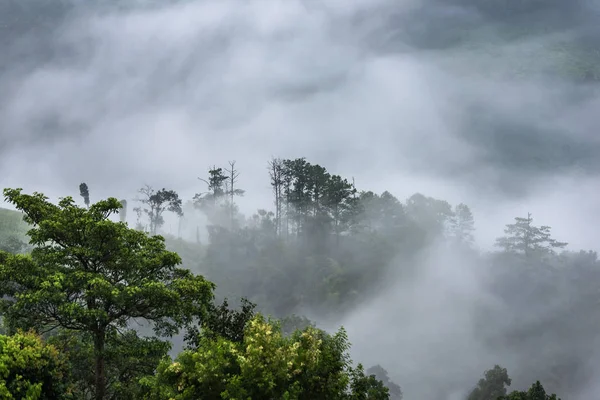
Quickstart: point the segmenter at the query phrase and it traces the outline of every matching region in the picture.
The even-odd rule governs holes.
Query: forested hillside
[[[591,357],[600,315],[598,311],[600,268],[596,253],[563,251],[567,244],[554,238],[549,227],[535,224],[531,214],[506,222],[505,235],[497,239],[498,252],[481,253],[472,246],[476,225],[469,207],[417,194],[402,202],[387,191],[380,194],[357,189],[351,180],[328,172],[326,168],[303,159],[271,159],[264,177],[271,182],[273,203],[247,217],[239,213],[237,204],[244,199],[243,183],[236,163],[209,169],[202,181],[207,187],[184,204],[176,191],[142,186],[137,199],[92,203],[93,189],[80,185],[81,207],[68,197],[55,206],[38,196],[31,197],[9,189],[5,194],[34,224],[31,256],[2,256],[3,293],[17,299],[4,304],[9,331],[20,326],[46,332],[49,323],[56,328],[44,338],[58,346],[72,346],[97,330],[94,319],[104,314],[104,340],[117,340],[112,346],[126,346],[105,360],[108,369],[102,374],[112,374],[109,363],[118,362],[121,352],[132,352],[127,362],[137,363],[135,346],[147,346],[155,361],[140,366],[139,374],[125,386],[108,379],[106,389],[119,399],[118,390],[133,390],[137,396],[174,396],[170,384],[197,386],[179,373],[202,374],[205,368],[223,368],[233,348],[212,346],[238,346],[248,334],[267,347],[261,332],[279,332],[278,324],[254,316],[256,312],[282,319],[282,334],[267,345],[274,351],[303,342],[305,335],[327,335],[311,323],[334,325],[389,286],[390,277],[410,282],[423,266],[418,257],[430,251],[452,252],[465,264],[477,264],[489,295],[498,303],[473,305],[473,334],[492,354],[517,354],[512,382],[522,388],[539,379],[554,392],[576,394],[588,385]],[[148,378],[170,347],[156,339],[139,339],[133,331],[122,331],[134,318],[159,322],[169,315],[176,325],[164,325],[163,336],[187,325],[186,348],[173,365],[164,360],[154,378]],[[162,249],[161,229],[169,212],[184,221],[187,214],[202,213],[207,219],[208,242],[168,238],[167,245],[175,254]],[[81,311],[67,307],[73,295],[89,298],[92,292],[105,307],[115,307],[112,320],[90,303],[80,303]],[[459,390],[468,393],[469,383],[445,381],[431,386],[430,395],[442,398]],[[73,371],[76,390],[94,393],[93,362],[89,360],[89,380],[81,370]],[[327,337],[340,356],[350,348],[343,330]],[[134,210],[136,231],[109,220],[110,214],[119,213],[124,220],[128,209]],[[297,393],[281,381],[275,387],[300,398],[313,389],[300,381]],[[170,309],[160,309],[171,294],[154,290],[180,290],[189,287]],[[392,389],[402,378],[377,366],[378,376]],[[76,353],[66,365],[78,365],[94,354],[91,346],[85,354]],[[29,340],[37,351],[46,351],[35,337],[14,337],[18,340]],[[193,315],[204,315],[199,329],[188,327]],[[133,240],[145,251],[130,253],[124,245]],[[469,399],[492,399],[483,388]],[[366,379],[360,370],[347,370],[351,379]],[[153,279],[125,283],[126,274]],[[506,393],[504,386],[512,381],[503,377],[494,389]],[[84,289],[82,278],[91,283],[99,278],[97,289]],[[203,350],[223,354],[218,358],[202,359]],[[226,297],[241,305],[239,312],[229,308]],[[18,297],[20,292],[34,294],[33,301]],[[142,288],[159,283],[168,285],[165,289]],[[170,272],[161,279],[155,274],[165,268]],[[204,301],[190,309],[186,301]],[[185,270],[172,269],[180,260]],[[215,303],[210,302],[214,287],[216,283]],[[57,260],[47,267],[43,260]],[[181,279],[191,279],[190,283],[176,283]],[[309,330],[294,333],[296,328]]]
[[[600,399],[600,262],[594,242],[600,177],[600,143],[597,138],[600,73],[600,0],[271,0],[0,0],[0,183],[7,208],[0,208],[0,399],[29,400],[216,400],[560,400]],[[498,236],[490,250],[477,246],[484,230]],[[587,234],[591,249],[572,246]]]

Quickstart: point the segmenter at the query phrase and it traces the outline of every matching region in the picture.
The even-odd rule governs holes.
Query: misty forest
[[[595,247],[600,212],[597,194],[600,152],[596,131],[600,104],[600,2],[596,0],[351,0],[272,0],[106,0],[0,0],[0,187],[4,188],[0,216],[0,399],[295,400],[594,400],[600,398],[600,264]]]

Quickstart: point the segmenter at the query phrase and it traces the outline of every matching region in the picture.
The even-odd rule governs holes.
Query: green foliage
[[[271,323],[258,314],[247,325],[242,344],[219,337],[214,340],[202,336],[196,350],[185,350],[173,362],[166,360],[161,363],[155,376],[144,380],[147,390],[146,399],[241,399],[245,398],[268,399],[388,399],[387,389],[373,377],[365,377],[361,365],[356,369],[351,368],[347,353],[349,346],[346,335],[342,328],[336,335],[329,335],[322,331],[311,327],[287,337],[282,334],[277,323]]]
[[[197,178],[206,184],[208,191],[195,194],[193,198],[193,204],[195,208],[202,211],[213,224],[220,226],[226,226],[233,230],[236,221],[235,218],[237,208],[234,203],[234,196],[242,196],[244,191],[236,188],[238,173],[235,169],[235,162],[230,162],[231,169],[229,170],[214,166],[208,170],[208,180],[201,178]]]
[[[386,191],[379,195],[367,190],[367,192],[361,192],[359,197],[360,209],[358,219],[360,227],[370,232],[380,232],[384,235],[393,234],[405,228],[408,224],[408,217],[404,205],[395,197],[390,193]]]
[[[187,266],[201,270],[228,296],[243,296],[263,306],[264,310],[280,318],[295,313],[304,307],[338,315],[352,309],[366,297],[369,290],[379,284],[387,269],[398,253],[404,253],[403,260],[394,264],[402,263],[418,253],[431,238],[439,237],[452,214],[449,203],[419,195],[410,198],[410,216],[401,202],[387,191],[379,195],[372,192],[357,192],[353,182],[331,173],[318,164],[312,164],[302,159],[274,159],[268,164],[274,198],[275,212],[260,209],[254,216],[245,220],[241,217],[237,224],[232,224],[223,219],[208,217],[212,224],[208,226],[209,239],[204,259],[184,257]],[[227,181],[223,172],[213,167],[211,178],[207,182],[212,192],[199,196],[207,201],[215,195],[224,201]],[[461,224],[464,232],[469,233],[473,222]],[[246,277],[239,280],[240,273]]]
[[[514,391],[509,394],[510,395],[499,397],[498,400],[561,400],[554,394],[548,395],[543,387],[539,381],[535,382],[528,391]]]
[[[382,381],[378,380],[375,375],[365,375],[363,367],[360,363],[355,369],[350,370],[351,382],[350,386],[351,388],[349,399],[354,400],[385,400],[390,399],[389,390]]]
[[[389,389],[390,396],[390,400],[400,400],[404,397],[400,386],[394,382],[389,378],[388,373],[384,368],[379,365],[375,365],[367,370],[367,374],[375,376],[375,378],[383,383],[383,385]]]
[[[303,159],[271,161],[270,170],[276,212],[261,209],[249,219],[234,213],[233,189],[222,169],[214,168],[209,173],[210,194],[202,194],[202,210],[211,220],[208,243],[203,245],[169,237],[167,246],[179,254],[167,252],[163,238],[134,231],[110,219],[123,203],[112,199],[79,209],[69,197],[51,205],[43,195],[24,196],[18,189],[5,191],[6,198],[24,212],[31,229],[32,252],[29,256],[0,253],[0,295],[4,295],[2,307],[9,334],[20,328],[35,328],[66,357],[64,373],[71,377],[73,398],[143,398],[154,399],[221,398],[357,399],[402,398],[401,387],[390,380],[384,368],[353,368],[347,354],[349,345],[343,331],[332,336],[316,328],[314,323],[293,313],[308,312],[317,319],[341,318],[382,286],[390,265],[398,269],[399,276],[410,274],[414,261],[432,240],[445,239],[456,249],[471,245],[474,220],[470,208],[417,194],[402,202],[390,193],[357,192],[353,183]],[[475,324],[483,340],[501,344],[513,352],[535,360],[536,377],[560,390],[577,381],[578,360],[584,359],[570,349],[558,350],[551,346],[530,346],[531,340],[544,341],[539,332],[553,332],[569,341],[582,338],[599,324],[597,282],[600,277],[600,265],[594,252],[554,254],[566,245],[549,237],[550,227],[534,227],[530,215],[507,226],[507,236],[498,240],[504,251],[485,255],[464,251],[490,275],[490,290],[516,318],[508,327],[475,315]],[[505,393],[510,380],[505,370],[496,365],[470,394],[469,400],[521,399],[550,400],[539,383],[527,392]],[[172,362],[165,356],[170,346],[160,338],[145,338],[130,330],[133,318],[149,323],[157,334],[168,336],[184,326],[188,348]],[[220,295],[243,297],[241,309],[230,309],[227,300],[217,305],[211,301],[214,285],[178,266],[181,254],[185,267],[201,272],[219,285]],[[156,232],[169,200],[145,209]],[[255,302],[281,320],[276,323],[255,315]],[[567,297],[569,307],[540,315],[548,304],[561,305]],[[11,212],[20,221],[23,214]]]
[[[298,330],[302,331],[309,327],[316,328],[315,323],[310,320],[304,316],[300,316],[295,314],[292,314],[281,319],[280,324],[281,330],[284,335],[290,335]]]
[[[130,399],[139,398],[141,389],[139,380],[145,376],[153,375],[159,362],[166,357],[172,345],[168,342],[157,338],[141,337],[133,330],[127,330],[119,334],[115,331],[110,332],[106,339],[106,345],[104,353],[106,365],[106,374],[107,386],[106,397],[110,399]],[[74,385],[74,396],[79,399],[90,398],[95,392],[94,346],[93,337],[88,333],[62,330],[48,338],[48,342],[54,345],[60,352],[68,357],[70,375]]]
[[[56,348],[43,342],[39,336],[32,332],[26,333],[19,332],[11,336],[0,335],[0,398],[5,399],[42,400],[69,399],[76,398],[72,395],[65,361]]]
[[[129,229],[124,223],[110,221],[109,217],[120,209],[121,203],[113,198],[93,204],[87,209],[78,207],[70,197],[63,198],[58,205],[48,202],[44,194],[36,193],[30,195],[22,194],[20,189],[6,189],[4,193],[7,200],[25,213],[25,220],[34,226],[29,232],[34,249],[29,256],[0,254],[0,295],[4,296],[0,309],[11,327],[33,328],[44,331],[60,328],[87,333],[93,337],[96,363],[96,399],[103,399],[106,381],[104,352],[107,338],[127,327],[130,319],[139,318],[152,322],[156,334],[173,335],[180,327],[191,324],[194,317],[203,315],[212,297],[213,284],[187,270],[176,268],[181,260],[177,254],[165,250],[164,238]]]
[[[353,184],[338,175],[332,175],[323,167],[317,164],[311,164],[303,158],[298,159],[274,160],[269,164],[269,168],[276,207],[276,232],[281,236],[288,237],[292,235],[302,239],[304,244],[310,246],[314,250],[322,252],[327,241],[327,234],[332,233],[339,241],[339,236],[351,228],[356,211],[356,190]]]
[[[214,205],[218,202],[220,198],[224,197],[227,193],[224,187],[228,179],[223,168],[218,168],[215,166],[209,170],[209,177],[207,181],[200,178],[197,178],[207,183],[209,192],[204,194],[196,194],[195,199],[199,207],[201,207],[209,202]]]
[[[203,314],[212,295],[212,284],[186,270],[175,268],[180,262],[179,255],[165,250],[164,239],[159,236],[150,237],[143,233],[128,228],[123,224],[110,221],[108,217],[120,208],[120,203],[114,198],[96,203],[87,210],[76,206],[71,198],[62,199],[57,207],[49,202],[43,194],[25,195],[19,190],[6,189],[5,198],[26,213],[26,220],[35,226],[29,232],[34,249],[31,256],[2,256],[0,267],[3,294],[15,297],[3,302],[4,312],[15,321],[21,321],[37,327],[61,327],[74,330],[93,331],[111,326],[123,328],[131,318],[144,318],[155,322],[157,330],[166,334],[172,334],[193,316]]]
[[[136,200],[144,205],[133,209],[138,213],[138,220],[142,212],[147,215],[149,222],[149,232],[154,235],[156,234],[158,230],[164,223],[163,213],[166,211],[172,212],[179,216],[183,216],[182,201],[174,190],[168,190],[164,188],[156,191],[151,187],[147,185],[140,189],[139,193],[143,196]]]
[[[242,297],[240,310],[230,309],[227,299],[224,299],[223,303],[218,306],[210,304],[206,315],[202,320],[200,326],[192,328],[186,333],[185,340],[190,348],[198,348],[201,338],[215,339],[219,337],[235,343],[242,343],[244,338],[244,334],[247,323],[254,317],[256,305]]]
[[[468,396],[468,400],[561,400],[554,394],[548,395],[539,381],[533,384],[529,390],[525,391],[514,391],[507,395],[507,386],[510,386],[512,381],[506,369],[496,365],[493,369],[484,372],[484,379],[480,379],[476,387]]]
[[[550,234],[550,226],[545,226],[537,227],[532,224],[533,219],[529,213],[527,218],[515,217],[515,224],[507,224],[505,231],[507,236],[496,239],[496,246],[500,247],[507,252],[515,252],[528,256],[535,255],[554,254],[554,249],[563,249],[568,243],[559,242],[552,238]]]
[[[506,395],[507,391],[506,386],[510,386],[512,382],[511,378],[509,377],[506,369],[499,366],[500,365],[495,365],[493,369],[485,371],[484,378],[480,379],[477,385],[469,395],[467,400],[492,400],[500,398]]]
[[[425,196],[417,192],[409,198],[406,203],[406,212],[410,217],[427,231],[433,239],[444,233],[446,224],[448,224],[454,216],[451,205],[448,202]]]
[[[474,218],[470,209],[467,205],[462,203],[454,207],[453,215],[450,219],[449,229],[450,227],[450,237],[459,245],[472,245],[474,241],[473,232],[475,230],[474,225]]]

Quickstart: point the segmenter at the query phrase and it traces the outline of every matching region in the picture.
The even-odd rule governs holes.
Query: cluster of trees
[[[28,232],[33,248],[28,255],[0,252],[0,309],[5,331],[0,337],[0,393],[4,398],[25,399],[191,399],[370,399],[402,399],[402,392],[379,364],[366,372],[361,364],[354,366],[348,355],[350,344],[343,328],[332,335],[295,316],[279,322],[255,312],[255,305],[245,299],[238,310],[230,309],[226,299],[220,306],[214,303],[214,284],[186,269],[177,267],[181,261],[178,255],[167,250],[163,237],[129,228],[125,223],[111,221],[110,216],[121,209],[122,203],[113,198],[79,208],[70,196],[53,205],[42,193],[24,194],[20,189],[5,189],[5,198],[24,213],[24,218],[32,227]],[[469,400],[493,400],[489,393],[505,395],[492,386],[499,385],[495,370],[470,394]],[[170,345],[166,339],[182,329],[186,330],[187,348],[173,360],[167,355]],[[505,399],[550,400],[538,382],[527,392],[513,392]],[[154,335],[142,336],[132,323],[141,319],[153,328]],[[501,376],[500,384],[510,384],[510,380]]]
[[[340,387],[340,397],[385,388],[390,398],[401,398],[401,390],[378,365],[365,371],[349,362],[346,333],[328,334],[300,315],[308,312],[313,320],[340,321],[346,313],[381,289],[391,268],[410,271],[419,267],[416,256],[440,243],[459,251],[466,262],[480,263],[490,278],[489,292],[503,300],[516,323],[507,326],[484,309],[475,317],[481,339],[506,350],[520,353],[526,360],[517,372],[519,386],[540,378],[556,391],[571,393],[583,382],[584,347],[562,346],[539,334],[550,331],[565,339],[587,343],[600,315],[592,306],[599,300],[594,281],[600,277],[596,252],[556,252],[567,245],[553,238],[548,226],[536,226],[530,214],[506,226],[505,235],[497,239],[498,252],[480,254],[473,246],[474,219],[469,207],[417,194],[402,202],[388,192],[357,191],[353,181],[329,173],[324,167],[301,160],[271,160],[268,165],[275,211],[260,210],[249,218],[239,212],[235,199],[245,193],[238,185],[239,173],[232,162],[228,168],[212,167],[204,180],[208,189],[185,203],[174,190],[145,187],[139,192],[136,230],[124,224],[127,200],[108,199],[91,205],[88,185],[79,186],[84,208],[68,197],[53,205],[42,194],[26,195],[15,189],[4,193],[32,226],[29,248],[3,246],[0,258],[0,276],[6,334],[29,343],[42,360],[50,354],[63,354],[36,369],[35,377],[67,374],[72,385],[64,388],[75,397],[135,398],[193,398],[210,387],[225,396],[259,396],[253,386],[271,389],[264,396],[298,398],[317,396],[320,386],[308,377],[320,376]],[[185,219],[184,213],[203,212],[209,220],[207,243],[159,236],[166,211]],[[168,338],[180,330],[185,333],[186,349],[173,360],[166,357],[171,348]],[[243,362],[254,357],[251,342],[263,347],[261,374]],[[308,363],[308,355],[335,351],[336,355]],[[239,309],[230,308],[226,298],[242,298]],[[538,399],[516,391],[508,399]],[[540,317],[540,308],[555,307]],[[120,214],[120,222],[113,222],[112,214]],[[532,346],[532,340],[549,342]]]
[[[109,217],[121,209],[121,203],[112,197],[84,208],[77,206],[71,197],[64,198],[55,206],[43,194],[26,195],[19,190],[8,189],[3,192],[7,200],[25,213],[25,220],[33,226],[29,232],[33,249],[29,255],[0,252],[0,309],[7,335],[0,335],[0,392],[4,398],[39,399],[93,398],[98,400],[131,398],[160,399],[240,399],[244,398],[331,399],[389,399],[388,389],[373,375],[366,375],[361,365],[354,367],[348,355],[349,344],[343,328],[333,336],[312,326],[296,330],[290,335],[283,334],[279,323],[254,312],[254,305],[246,302],[239,311],[229,309],[227,303],[217,306],[213,304],[214,284],[178,265],[181,261],[178,255],[167,250],[163,238],[130,228],[124,223],[111,221]],[[166,339],[182,329],[187,329],[189,347],[173,361],[167,355],[170,345]],[[141,336],[131,323],[141,319],[153,328],[154,336]]]
[[[496,364],[493,369],[484,372],[484,378],[480,379],[476,386],[469,394],[467,400],[487,400],[491,399],[502,400],[561,400],[554,394],[548,394],[539,381],[536,381],[527,391],[521,391],[515,390],[508,394],[507,387],[511,385],[512,381],[508,374],[507,370]]]
[[[110,217],[122,209],[122,203],[113,198],[79,208],[70,196],[53,205],[42,193],[25,194],[19,189],[5,189],[5,198],[24,214],[24,220],[32,226],[28,233],[32,251],[25,255],[0,251],[0,307],[4,328],[0,341],[0,392],[5,398],[30,399],[92,398],[97,399],[143,398],[148,399],[250,398],[325,399],[402,399],[402,392],[380,365],[365,371],[361,364],[354,366],[349,357],[349,341],[343,328],[333,335],[317,328],[304,318],[292,317],[280,321],[262,316],[251,301],[243,300],[240,309],[231,309],[226,300],[218,306],[214,300],[214,283],[179,266],[181,258],[167,249],[163,237],[130,228],[125,223],[112,221]],[[170,348],[169,337],[185,329],[187,348],[173,360],[167,355]],[[142,336],[133,323],[136,319],[143,321],[154,330],[152,335]],[[542,399],[526,393],[519,397],[507,398]]]
[[[537,225],[530,213],[506,225],[505,232],[496,242],[498,251],[483,253],[476,250],[473,241],[475,222],[470,208],[464,204],[456,205],[417,193],[402,202],[389,192],[378,193],[358,189],[352,180],[329,173],[324,167],[312,164],[303,159],[287,160],[272,159],[267,165],[273,194],[272,206],[261,209],[249,218],[239,213],[236,203],[243,190],[232,194],[230,180],[232,168],[212,167],[206,180],[209,193],[200,193],[182,206],[186,213],[202,212],[207,216],[209,239],[204,243],[192,243],[173,237],[167,237],[167,244],[181,255],[187,268],[201,273],[217,285],[219,298],[242,296],[260,305],[261,311],[281,318],[293,314],[309,314],[313,320],[342,321],[345,315],[367,301],[385,285],[390,272],[399,271],[409,276],[419,268],[419,256],[442,243],[460,253],[463,263],[480,265],[489,281],[487,290],[505,304],[513,324],[504,323],[503,318],[484,308],[475,317],[479,335],[494,348],[523,354],[523,370],[516,371],[520,379],[549,382],[553,390],[565,393],[575,393],[586,379],[584,342],[592,346],[594,331],[593,324],[600,320],[600,312],[589,306],[600,301],[596,287],[591,283],[600,278],[600,267],[596,253],[591,251],[574,252],[564,251],[567,243],[554,239],[550,227]],[[548,330],[554,335],[543,335],[543,351],[535,351],[532,343]],[[234,171],[234,189],[239,191],[238,173]],[[582,345],[574,346],[574,337]]]
[[[164,188],[157,191],[148,185],[139,190],[136,228],[154,234],[159,232],[164,223],[164,212],[172,212],[184,222],[184,213],[202,212],[209,220],[207,245],[200,245],[169,238],[169,245],[184,256],[184,265],[193,270],[200,271],[226,289],[226,293],[245,296],[266,307],[270,313],[280,316],[288,315],[306,306],[339,313],[354,306],[382,274],[384,268],[400,250],[414,253],[441,237],[449,238],[458,245],[468,247],[473,244],[474,219],[469,207],[463,203],[453,207],[447,202],[415,193],[404,204],[387,191],[380,194],[358,190],[353,181],[331,173],[325,167],[300,159],[273,159],[267,164],[273,196],[273,212],[264,207],[248,218],[241,214],[235,200],[246,192],[239,185],[239,172],[231,161],[228,168],[211,167],[206,178],[197,178],[206,184],[206,190],[197,194],[185,203],[174,190]],[[237,279],[229,285],[224,280],[230,280],[232,268],[245,275],[259,277],[260,283],[254,279]]]
[[[165,212],[172,212],[184,222],[184,213],[202,212],[208,219],[209,240],[207,244],[192,243],[168,236],[168,244],[182,255],[185,267],[201,272],[225,289],[224,294],[244,296],[264,306],[268,312],[278,316],[284,316],[308,308],[318,313],[342,314],[369,296],[371,288],[377,286],[392,262],[410,264],[412,258],[432,244],[441,240],[466,251],[474,251],[475,222],[470,208],[464,203],[453,206],[446,201],[416,193],[403,202],[387,191],[380,194],[356,188],[354,181],[329,172],[323,166],[300,159],[272,159],[267,165],[273,197],[273,212],[266,207],[248,218],[240,213],[235,200],[246,192],[239,187],[239,173],[234,162],[229,162],[229,168],[213,167],[209,169],[207,178],[197,178],[206,184],[206,191],[198,193],[185,204],[176,191],[164,188],[159,190],[146,186],[139,190],[136,228],[154,234],[161,231]],[[505,235],[496,241],[505,254],[552,255],[567,245],[552,238],[548,226],[536,227],[530,214],[525,218],[516,218],[516,223],[507,225]],[[241,274],[251,279],[237,279]]]

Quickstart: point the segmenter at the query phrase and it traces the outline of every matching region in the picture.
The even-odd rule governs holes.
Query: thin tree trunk
[[[104,400],[106,395],[106,382],[105,359],[104,355],[105,341],[105,332],[96,332],[94,340],[95,371],[95,400]]]

